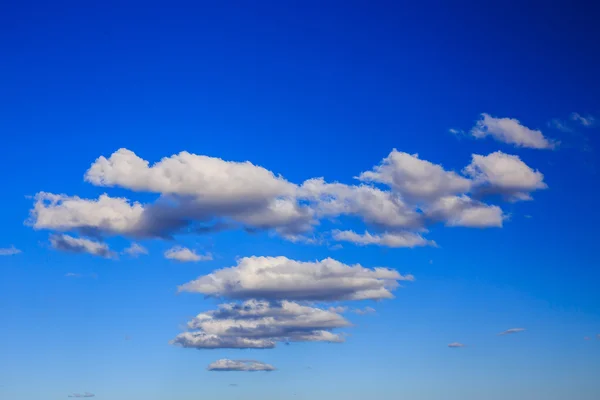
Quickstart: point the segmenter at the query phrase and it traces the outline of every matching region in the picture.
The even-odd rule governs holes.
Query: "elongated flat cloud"
[[[506,335],[513,334],[525,331],[525,329],[523,328],[512,328],[497,334],[500,335]]]
[[[203,255],[199,255],[193,250],[187,249],[189,248],[179,246],[175,246],[164,253],[165,258],[174,260],[182,262],[187,262],[208,261],[213,259],[210,253]]]
[[[542,189],[546,189],[548,187],[544,181],[544,175],[540,172],[531,168],[521,160],[518,156],[510,155],[498,151],[485,156],[477,155],[473,155],[471,164],[465,168],[465,173],[472,177],[480,190],[484,193],[494,193],[501,194],[512,200],[531,200],[531,192]]]
[[[288,301],[276,302],[250,300],[240,304],[222,304],[217,310],[201,313],[188,323],[188,331],[177,336],[171,343],[182,347],[202,349],[227,348],[249,348],[266,349],[275,347],[277,342],[340,342],[344,340],[342,336],[331,332],[331,330],[350,326],[349,322],[340,315],[332,311],[301,305],[297,303]]]
[[[355,309],[352,311],[354,314],[361,315],[366,315],[375,313],[376,311],[374,308],[370,307],[366,307],[362,309]]]
[[[148,250],[144,247],[140,245],[137,243],[132,243],[130,246],[123,251],[126,255],[127,254],[132,257],[137,257],[140,255],[146,255],[148,254]]]
[[[382,183],[387,185],[405,198],[417,201],[430,201],[443,196],[464,193],[470,191],[471,181],[452,171],[447,171],[441,166],[419,158],[417,154],[412,155],[394,150],[377,166],[373,170],[361,173],[358,178],[360,181]]]
[[[570,120],[577,122],[586,127],[588,127],[594,125],[595,121],[594,117],[590,115],[586,116],[585,117],[578,113],[574,112],[570,115]]]
[[[556,141],[546,138],[540,130],[531,129],[521,124],[519,120],[512,118],[496,118],[484,112],[470,132],[472,136],[479,139],[487,136],[491,136],[498,141],[511,144],[517,147],[523,147],[537,149],[553,149],[559,144]]]
[[[0,248],[0,256],[5,256],[16,255],[21,253],[21,250],[17,249],[14,245],[9,246],[11,247],[5,248]]]
[[[452,348],[460,348],[465,347],[465,345],[461,343],[457,342],[454,342],[447,345],[449,346],[447,347]]]
[[[254,360],[240,360],[220,359],[210,364],[207,368],[210,371],[219,371],[230,372],[234,371],[243,372],[249,372],[264,371],[268,372],[277,370],[276,368],[269,364]]]
[[[86,398],[95,397],[95,394],[87,392],[86,392],[82,394],[76,393],[70,395],[67,397],[76,398]]]
[[[236,266],[221,269],[180,286],[178,291],[183,292],[201,293],[208,296],[242,299],[250,299],[255,298],[275,300],[307,300],[318,301],[380,299],[393,298],[392,292],[398,285],[398,281],[411,281],[415,278],[411,275],[402,276],[396,271],[385,268],[368,269],[360,265],[347,265],[330,258],[314,262],[302,262],[283,257],[254,257],[240,258]]]
[[[386,233],[379,235],[373,235],[367,231],[363,234],[359,234],[353,231],[343,231],[336,230],[332,232],[333,240],[349,242],[362,246],[367,245],[373,245],[384,246],[394,248],[411,248],[425,246],[436,246],[435,242],[424,238],[420,234],[409,232],[402,232]]]
[[[112,258],[116,257],[116,253],[115,253],[109,249],[107,244],[98,242],[83,238],[76,238],[68,235],[60,234],[54,234],[50,236],[50,243],[53,248],[60,251],[75,253],[85,253],[106,258]]]

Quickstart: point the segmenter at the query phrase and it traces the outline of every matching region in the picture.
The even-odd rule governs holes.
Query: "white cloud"
[[[376,311],[374,308],[370,307],[366,307],[362,309],[354,309],[353,312],[354,313],[358,315],[366,315],[375,313]]]
[[[465,347],[465,345],[461,343],[457,342],[454,342],[447,345],[449,346],[447,347],[452,348],[460,348]]]
[[[531,129],[521,124],[519,120],[512,118],[495,118],[488,114],[482,113],[481,118],[471,130],[471,135],[477,138],[483,138],[487,136],[491,136],[498,141],[514,145],[517,147],[522,147],[538,149],[553,149],[559,144],[556,141],[546,138],[540,130]]]
[[[50,243],[53,248],[60,251],[75,253],[85,253],[106,258],[115,258],[116,254],[110,250],[107,244],[98,242],[83,238],[76,238],[68,235],[60,234],[54,234],[50,236]]]
[[[498,151],[485,156],[473,154],[472,158],[472,162],[465,168],[464,172],[473,178],[478,189],[484,193],[494,193],[501,194],[514,201],[519,200],[531,200],[530,193],[536,190],[545,189],[548,187],[544,181],[544,175],[540,172],[531,168],[521,160],[518,156],[510,155]]]
[[[76,393],[70,395],[67,397],[78,398],[88,398],[95,397],[95,394],[87,392],[86,392],[82,394]]]
[[[207,369],[210,371],[241,371],[245,372],[266,371],[274,371],[277,369],[269,364],[254,360],[240,360],[220,359],[210,364]]]
[[[350,242],[361,246],[368,245],[375,245],[396,248],[411,248],[425,246],[436,246],[434,241],[425,239],[419,234],[411,232],[402,232],[384,233],[380,235],[373,235],[366,231],[362,235],[352,231],[344,231],[336,230],[332,232],[333,240]]]
[[[221,269],[180,286],[178,291],[201,293],[208,296],[242,299],[259,298],[270,299],[311,300],[318,301],[380,299],[393,298],[391,291],[396,289],[400,280],[411,281],[415,279],[412,275],[402,276],[395,270],[384,268],[369,269],[359,265],[347,265],[330,258],[313,262],[303,262],[289,259],[285,257],[254,257],[240,258],[236,266]]]
[[[425,214],[432,220],[445,222],[446,226],[477,228],[502,227],[505,217],[500,207],[486,204],[476,201],[465,195],[460,196],[450,196],[442,197],[425,208]]]
[[[11,247],[5,248],[0,248],[0,256],[5,256],[16,255],[21,253],[21,250],[17,249],[14,245],[9,246]]]
[[[188,262],[209,261],[213,259],[212,255],[209,253],[202,255],[197,254],[194,250],[191,250],[185,247],[175,246],[164,253],[165,258],[182,262]]]
[[[497,334],[500,335],[506,335],[513,334],[525,331],[525,329],[523,328],[512,328]]]
[[[123,251],[124,253],[129,255],[132,257],[136,257],[140,255],[147,255],[148,253],[147,249],[137,243],[131,243],[131,245]]]
[[[191,331],[185,332],[177,336],[171,343],[184,347],[201,349],[224,348],[274,348],[277,342],[298,342],[309,341],[332,342],[338,343],[343,341],[343,336],[331,332],[331,330],[350,326],[349,322],[340,315],[332,311],[311,307],[288,301],[276,302],[250,300],[240,304],[224,304],[219,306],[218,310],[201,313],[188,323],[188,327]]]
[[[595,122],[595,118],[594,117],[590,115],[586,116],[585,117],[578,113],[574,112],[570,115],[571,120],[575,121],[586,127],[592,126]]]
[[[470,180],[463,177],[452,171],[447,171],[441,166],[419,158],[417,154],[412,155],[394,150],[377,166],[372,171],[362,172],[358,178],[362,181],[382,183],[389,186],[403,197],[415,201],[431,201],[444,196],[468,192],[471,186]]]

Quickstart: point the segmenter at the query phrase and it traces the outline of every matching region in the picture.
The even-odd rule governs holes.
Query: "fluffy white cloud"
[[[132,257],[136,257],[140,255],[147,255],[148,253],[147,249],[137,243],[131,243],[131,245],[123,251],[124,253],[129,255]]]
[[[575,121],[579,123],[584,126],[588,127],[594,125],[595,121],[594,117],[590,115],[586,116],[585,117],[578,113],[574,112],[570,115],[571,120]]]
[[[559,144],[556,141],[546,138],[540,130],[531,129],[521,124],[519,120],[511,118],[495,118],[488,114],[482,113],[481,118],[471,130],[471,135],[477,138],[483,138],[487,136],[491,136],[498,141],[514,145],[518,147],[522,147],[538,149],[553,149]]]
[[[496,193],[501,194],[512,200],[531,200],[530,193],[536,190],[548,188],[546,184],[543,180],[545,176],[540,172],[531,168],[521,160],[518,156],[510,155],[498,151],[485,156],[473,154],[472,161],[465,169],[465,173],[472,177],[479,190],[485,193]]]
[[[241,371],[245,372],[266,371],[274,371],[277,369],[269,364],[254,360],[240,360],[220,359],[210,364],[207,368],[210,371]]]
[[[447,196],[441,198],[426,207],[425,213],[429,219],[443,222],[448,226],[457,226],[475,228],[502,227],[505,217],[500,207],[489,205],[476,201],[465,195],[460,196]]]
[[[164,253],[164,257],[168,259],[175,260],[182,262],[190,262],[205,261],[209,261],[213,259],[212,255],[210,253],[203,255],[199,255],[193,250],[187,249],[189,248],[179,246],[175,246]]]
[[[5,248],[0,248],[0,256],[5,256],[16,255],[21,253],[21,250],[17,249],[14,245],[9,246],[11,247]]]
[[[497,334],[500,335],[506,335],[513,334],[525,331],[525,329],[523,328],[512,328]]]
[[[441,166],[419,158],[417,153],[413,155],[393,149],[391,153],[377,166],[372,171],[362,172],[358,178],[362,181],[382,183],[387,185],[405,198],[417,201],[430,201],[440,197],[455,194],[464,193],[470,190],[471,184],[470,180],[463,177],[452,171],[447,171]]]
[[[332,234],[333,239],[337,241],[344,241],[353,243],[361,246],[368,245],[376,245],[397,248],[411,248],[423,246],[436,246],[435,242],[424,238],[419,234],[411,232],[402,232],[384,233],[380,235],[375,235],[371,234],[367,231],[363,234],[359,234],[353,231],[346,231],[334,230]]]
[[[360,265],[347,265],[330,258],[313,262],[303,262],[289,259],[282,257],[246,257],[239,260],[236,266],[221,269],[180,286],[178,291],[201,293],[208,296],[225,297],[239,299],[248,299],[252,298],[326,301],[331,300],[356,300],[393,298],[391,291],[398,287],[398,280],[414,281],[413,275],[402,276],[397,271],[385,268],[368,269]]]
[[[250,300],[240,304],[224,304],[219,306],[218,310],[201,313],[188,323],[188,327],[191,331],[185,332],[177,336],[171,343],[184,347],[201,349],[222,348],[274,348],[277,342],[299,342],[303,341],[342,342],[343,336],[331,332],[331,330],[350,326],[349,322],[340,315],[332,311],[311,307],[288,301],[276,302]]]
[[[117,254],[110,250],[107,244],[98,242],[83,238],[76,238],[68,235],[60,234],[54,234],[50,236],[50,243],[53,248],[60,251],[75,253],[85,253],[106,258],[115,258]]]
[[[465,345],[461,343],[457,342],[454,342],[447,345],[449,346],[447,347],[452,348],[460,348],[465,347]]]

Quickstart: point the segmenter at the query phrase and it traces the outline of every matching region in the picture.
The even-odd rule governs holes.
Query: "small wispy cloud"
[[[107,244],[98,242],[83,238],[77,238],[63,234],[54,234],[50,236],[50,243],[52,248],[60,251],[74,253],[85,253],[106,258],[116,258],[116,253],[110,250]]]
[[[185,247],[175,246],[164,253],[165,258],[174,260],[182,262],[188,262],[209,261],[213,259],[212,254],[208,253],[204,255],[197,254],[194,250],[191,250]]]
[[[573,132],[573,129],[570,127],[563,121],[557,118],[555,118],[548,122],[548,126],[551,128],[556,129],[562,132]]]
[[[594,117],[590,115],[584,116],[576,112],[572,112],[574,113],[571,113],[570,118],[571,120],[577,122],[586,127],[589,127],[595,124],[595,117]]]
[[[497,334],[500,335],[506,335],[513,334],[525,331],[527,329],[521,328],[512,328]]]
[[[209,365],[207,369],[210,371],[233,372],[235,371],[240,372],[252,372],[263,371],[268,372],[277,370],[276,368],[269,364],[254,360],[238,360],[222,359],[214,362]]]
[[[79,278],[88,277],[93,279],[97,279],[97,274],[93,273],[88,274],[86,275],[78,273],[70,272],[69,272],[64,275],[64,276],[68,278]]]
[[[447,345],[449,346],[447,347],[452,348],[461,348],[467,346],[463,344],[458,342],[454,342]]]
[[[21,250],[17,249],[14,245],[9,246],[11,247],[5,248],[0,248],[0,256],[7,256],[16,255],[21,253]]]
[[[591,337],[586,336],[585,338],[584,336],[584,340],[588,341],[591,340]]]
[[[376,312],[376,311],[374,308],[370,307],[366,307],[362,309],[354,309],[352,312],[355,314],[359,315],[363,315],[372,314]]]
[[[132,244],[122,252],[132,257],[137,257],[141,255],[146,255],[148,254],[148,250],[144,247],[140,245],[137,243],[132,243]]]
[[[87,392],[86,392],[82,394],[76,393],[74,393],[68,396],[68,397],[75,398],[86,398],[95,397],[95,394]]]

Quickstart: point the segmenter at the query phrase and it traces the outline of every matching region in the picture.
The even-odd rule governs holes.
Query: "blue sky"
[[[595,399],[599,395],[600,305],[597,235],[600,213],[597,208],[600,119],[597,9],[582,3],[557,6],[516,3],[406,6],[393,2],[246,2],[144,3],[19,2],[4,6],[0,16],[0,84],[1,180],[5,187],[0,217],[0,313],[0,397],[14,400],[55,399],[88,392],[100,399],[332,399],[490,399]],[[344,319],[354,326],[324,331],[348,334],[343,344],[302,340],[297,331],[271,349],[185,348],[170,343],[195,315],[253,298],[268,300],[273,308],[287,301]],[[329,256],[346,266],[360,264],[369,284],[381,285],[372,268],[385,267],[414,281],[400,279],[391,299],[372,294],[365,300],[334,297],[345,281],[335,274],[331,282],[310,279]],[[251,256],[286,257],[283,270],[293,272],[295,286],[276,296],[262,285],[285,286],[282,275],[253,275],[239,266]],[[196,293],[178,292],[180,285],[233,266],[236,281],[259,285],[253,296],[211,284]],[[78,206],[103,195],[141,202],[145,226],[116,209]],[[276,367],[274,372],[208,371],[207,367],[219,359],[256,360]],[[150,165],[184,151],[195,155],[167,176],[127,162],[146,160]],[[40,192],[59,194],[76,206],[58,214],[52,205],[29,218]],[[185,262],[165,258],[165,252],[179,245],[211,259]],[[91,175],[83,177],[100,156],[108,159],[121,148],[134,152]],[[282,198],[300,217],[281,223],[286,211],[267,208]],[[367,196],[376,192],[403,210],[390,211]],[[322,177],[329,185],[308,193],[306,181]],[[122,252],[134,242],[148,250],[135,258]],[[158,229],[159,222],[186,222],[182,229]],[[216,224],[227,226],[197,235],[188,231]],[[372,307],[377,312],[359,316],[352,310]],[[510,328],[526,328],[525,332],[497,336]],[[460,198],[464,208],[442,208]],[[243,169],[245,160],[265,169]],[[323,284],[321,292],[301,285]],[[350,286],[348,296],[362,294]],[[160,214],[165,197],[170,205]]]

